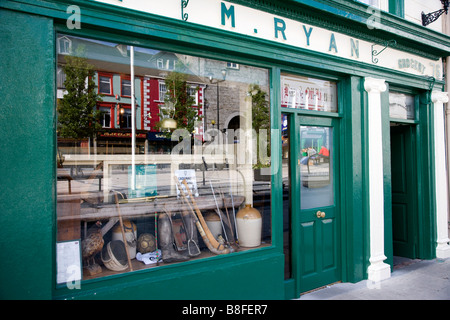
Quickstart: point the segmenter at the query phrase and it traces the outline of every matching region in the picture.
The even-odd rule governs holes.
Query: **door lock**
[[[324,218],[326,216],[325,212],[319,210],[319,211],[316,212],[317,219],[318,218]]]

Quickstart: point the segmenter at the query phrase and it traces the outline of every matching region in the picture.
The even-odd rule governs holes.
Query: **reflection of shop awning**
[[[169,140],[165,134],[160,132],[147,132],[147,139],[150,141],[167,141]]]

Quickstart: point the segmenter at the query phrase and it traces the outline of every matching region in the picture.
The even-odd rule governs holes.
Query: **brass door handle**
[[[318,218],[324,218],[326,214],[325,213],[325,212],[319,210],[319,211],[316,212],[317,219]]]

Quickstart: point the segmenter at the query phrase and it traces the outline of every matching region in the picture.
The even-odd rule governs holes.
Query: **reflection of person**
[[[314,148],[310,147],[308,147],[308,152],[307,150],[308,156],[311,156],[317,153],[317,152]]]
[[[329,157],[330,154],[328,149],[324,146],[322,146],[319,152],[320,155],[324,156]]]

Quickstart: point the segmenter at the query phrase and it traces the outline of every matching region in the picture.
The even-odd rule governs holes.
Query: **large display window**
[[[57,266],[59,283],[79,279],[84,280],[187,261],[259,248],[271,245],[271,192],[269,71],[262,68],[176,53],[58,34],[57,41],[64,46],[57,46],[58,82],[57,119],[58,150],[57,155]]]

